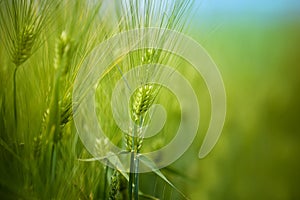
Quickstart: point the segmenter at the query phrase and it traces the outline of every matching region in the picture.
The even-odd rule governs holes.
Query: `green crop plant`
[[[50,19],[52,10],[55,6],[54,2],[49,1],[45,1],[39,4],[32,0],[28,1],[24,0],[15,0],[11,1],[5,1],[1,2],[1,31],[4,36],[7,36],[3,39],[3,43],[9,55],[11,61],[14,65],[13,82],[14,108],[15,126],[17,127],[18,123],[17,104],[17,85],[16,81],[17,77],[17,72],[20,66],[31,57],[32,54],[38,46],[39,41],[41,32],[46,26]]]

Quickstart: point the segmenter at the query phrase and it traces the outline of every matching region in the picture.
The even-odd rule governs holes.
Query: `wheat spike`
[[[61,119],[60,124],[62,128],[69,122],[72,120],[73,116],[72,109],[72,104],[71,95],[72,94],[68,93],[65,98],[62,99],[62,102],[60,106],[61,112]]]
[[[34,158],[39,158],[41,154],[42,144],[42,135],[37,136],[39,137],[34,137],[33,142],[34,143],[33,148],[33,152]]]
[[[155,99],[157,92],[157,91],[153,84],[148,83],[141,86],[136,90],[132,96],[131,110],[131,114],[134,121],[134,126],[129,128],[129,133],[125,135],[125,145],[127,150],[130,151],[140,152],[143,142],[142,124],[144,120],[145,115],[153,103]]]
[[[25,25],[24,27],[18,35],[17,39],[14,43],[13,57],[12,58],[13,62],[16,66],[20,66],[23,63],[30,57],[32,48],[35,40],[35,32],[34,25]]]
[[[71,42],[65,31],[63,31],[58,39],[55,50],[54,68],[56,69],[60,69],[62,74],[60,75],[64,75],[67,73],[69,65],[70,59],[71,46]]]
[[[138,121],[148,110],[151,106],[155,98],[155,90],[153,84],[144,84],[136,90],[137,91],[133,94],[132,111],[133,118],[136,123],[138,123]]]
[[[141,128],[137,128],[137,136],[136,136],[131,135],[133,134],[132,132],[132,128],[130,128],[130,130],[129,134],[125,134],[125,142],[126,150],[128,151],[132,151],[130,150],[134,149],[138,152],[140,152],[140,151],[142,147],[143,141],[142,132]],[[134,143],[134,148],[133,146]]]
[[[112,200],[116,200],[120,198],[118,198],[120,189],[119,173],[116,169],[111,177],[111,185],[109,193],[109,198],[107,199]]]

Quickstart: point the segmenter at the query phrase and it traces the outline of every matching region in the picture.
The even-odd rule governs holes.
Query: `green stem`
[[[139,162],[138,157],[139,156],[135,155],[135,161],[134,159],[135,163],[135,177],[134,184],[135,182],[134,189],[134,199],[137,200],[138,200],[139,196],[138,197],[139,189],[139,175],[138,171],[139,167]]]
[[[17,108],[17,91],[16,78],[18,66],[16,66],[14,70],[13,77],[13,93],[14,97],[13,99],[14,103],[13,101],[14,105],[14,112],[15,124],[16,130],[17,128],[18,123]]]
[[[103,199],[106,199],[107,183],[108,169],[109,169],[108,165],[108,161],[107,161],[105,169],[104,183],[103,194]]]
[[[138,156],[139,152],[139,148],[137,146],[141,144],[137,144],[136,147],[136,152],[134,156],[134,173],[135,171],[134,177],[135,175],[134,180],[134,199],[137,200],[138,200],[139,196],[139,170],[138,172],[139,168],[139,158]],[[140,118],[139,126],[138,126],[139,128],[142,127],[143,121],[144,119],[142,115]],[[137,137],[142,137],[139,135],[134,135]],[[137,133],[135,130],[135,134]]]
[[[139,199],[139,186],[138,182],[139,180],[139,176],[138,169],[139,165],[137,157],[137,153],[136,152],[132,152],[131,155],[130,171],[129,180],[129,199],[132,200],[132,199],[137,200]]]
[[[129,200],[132,200],[133,187],[135,174],[134,171],[135,171],[134,168],[134,152],[131,152],[131,159],[130,166],[129,181],[128,192],[129,196]]]
[[[134,128],[132,138],[131,136],[132,141],[132,145],[131,150],[132,148],[131,155],[130,167],[129,180],[129,188],[128,186],[129,199],[132,200],[132,199],[137,200],[139,199],[139,175],[138,171],[139,169],[138,152],[137,145],[139,145],[140,144],[135,144],[135,138],[139,137],[137,134],[137,125],[135,125]]]
[[[51,157],[51,165],[50,163],[51,169],[51,173],[50,171],[51,177],[51,182],[52,184],[55,179],[56,163],[56,151],[55,144],[52,144]]]
[[[137,134],[136,127],[136,125],[134,125],[133,133],[131,138],[132,142],[131,151],[130,171],[129,176],[129,185],[128,190],[129,196],[129,200],[135,199],[136,197],[137,196],[133,194],[136,189],[136,185],[135,180],[136,174],[135,163],[136,149],[135,138]]]

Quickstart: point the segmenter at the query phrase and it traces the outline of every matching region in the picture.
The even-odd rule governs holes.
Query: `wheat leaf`
[[[160,200],[160,199],[150,195],[146,194],[142,193],[144,192],[139,191],[139,196],[145,198],[145,199],[156,200]]]
[[[107,156],[99,157],[84,159],[78,159],[79,161],[88,162],[99,161],[108,160],[110,163],[112,165],[124,176],[127,181],[129,181],[129,177],[127,173],[124,172],[126,171],[125,169],[118,157],[118,154],[122,154],[127,153],[129,152],[122,151],[116,154],[112,152],[109,152]]]
[[[142,162],[152,170],[152,172],[153,172],[161,178],[167,183],[174,189],[178,192],[186,199],[188,199],[185,194],[182,193],[184,192],[182,192],[171,183],[172,182],[168,180],[161,171],[157,169],[157,167],[153,161],[146,157],[142,155],[139,155],[139,160]]]
[[[0,139],[0,145],[12,155],[14,156],[12,157],[15,157],[19,162],[23,164],[22,160],[21,159],[9,146],[1,137]]]

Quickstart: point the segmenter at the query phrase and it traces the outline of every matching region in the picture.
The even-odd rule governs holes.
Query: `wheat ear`
[[[35,40],[35,32],[34,25],[25,25],[18,35],[17,41],[14,42],[14,46],[12,60],[14,64],[18,67],[19,66],[23,63],[30,57],[32,48]]]
[[[120,189],[119,172],[116,170],[114,170],[114,172],[112,176],[111,177],[111,185],[109,193],[109,195],[108,199],[111,200],[115,200],[119,199],[118,197]]]
[[[132,95],[131,111],[131,115],[134,121],[133,128],[130,128],[130,135],[125,135],[127,149],[131,152],[130,174],[129,175],[129,186],[128,190],[129,194],[129,198],[132,199],[132,194],[134,199],[138,199],[138,193],[139,183],[138,179],[139,175],[138,174],[139,162],[137,156],[140,151],[142,147],[143,139],[142,127],[144,122],[145,116],[147,112],[153,103],[155,99],[157,91],[152,83],[142,84]]]

